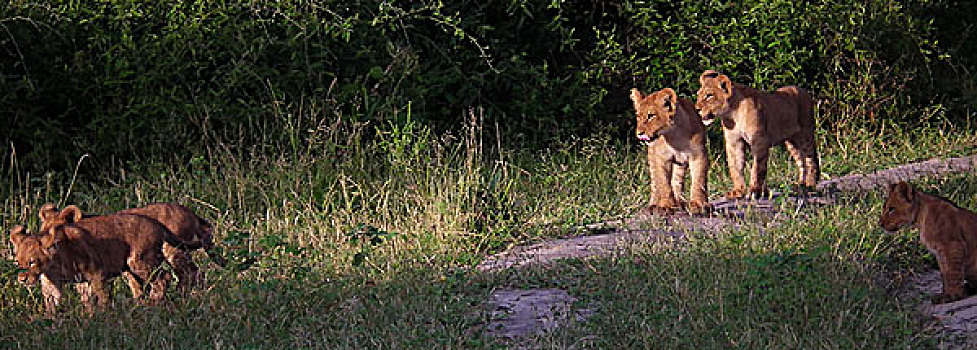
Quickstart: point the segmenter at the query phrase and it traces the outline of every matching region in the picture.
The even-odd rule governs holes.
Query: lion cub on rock
[[[815,189],[820,176],[814,127],[814,102],[807,92],[795,86],[787,86],[770,93],[761,92],[747,86],[734,83],[726,76],[712,70],[707,70],[700,77],[701,87],[697,93],[696,108],[707,126],[716,118],[720,118],[723,128],[728,167],[733,186],[725,197],[736,199],[747,196],[762,197],[767,194],[767,166],[770,147],[783,142],[800,170],[798,184],[801,190]],[[749,188],[747,189],[743,174],[747,144],[753,156]]]
[[[885,203],[879,225],[889,232],[894,232],[905,227],[919,227],[921,242],[936,256],[942,276],[943,292],[933,297],[933,304],[951,302],[965,298],[969,291],[977,290],[977,214],[957,206],[947,200],[915,190],[905,182],[889,186],[889,196]]]
[[[27,235],[22,225],[11,229],[10,237],[19,266],[25,270],[18,275],[18,279],[22,284],[32,286],[40,281],[46,309],[50,314],[54,312],[62,296],[62,286],[67,283],[89,283],[91,293],[79,286],[79,294],[88,311],[93,311],[91,296],[99,307],[106,306],[110,300],[110,280],[125,272],[131,274],[137,285],[131,285],[134,298],[139,298],[148,285],[152,301],[163,300],[169,275],[156,273],[163,260],[162,245],[164,241],[180,246],[184,244],[158,222],[138,215],[116,214],[86,218],[82,219],[80,211],[73,211],[77,214],[71,223],[55,225],[35,235]]]
[[[691,197],[686,208],[690,213],[699,214],[707,212],[711,209],[707,196],[707,174],[709,165],[705,142],[705,127],[700,118],[695,114],[693,105],[689,100],[678,98],[674,89],[666,88],[659,91],[646,95],[636,89],[631,90],[631,99],[634,105],[637,120],[636,137],[647,146],[647,158],[651,176],[654,200],[651,210],[660,214],[666,214],[683,205],[682,195],[685,172],[691,167]]]

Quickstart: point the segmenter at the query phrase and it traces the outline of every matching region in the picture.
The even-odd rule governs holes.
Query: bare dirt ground
[[[811,206],[832,205],[831,194],[841,191],[869,191],[883,188],[890,183],[970,171],[977,167],[977,155],[964,157],[929,160],[907,164],[866,174],[853,174],[822,181],[817,188],[828,196],[803,198],[775,195],[769,199],[745,201],[732,201],[721,198],[713,201],[714,215],[702,217],[679,215],[663,218],[641,213],[628,218],[597,223],[580,227],[581,231],[592,234],[543,242],[515,248],[489,257],[476,267],[480,271],[491,272],[534,265],[543,265],[562,259],[595,257],[614,254],[635,243],[655,242],[668,244],[680,241],[690,232],[711,232],[736,228],[741,225],[776,225],[782,213],[777,208],[794,208],[798,210]],[[574,297],[559,289],[534,289],[522,290],[505,289],[495,292],[486,305],[493,311],[492,321],[486,331],[488,335],[513,339],[542,332],[569,321],[571,316],[578,321],[586,318],[591,312],[571,311],[570,306]],[[947,335],[948,342],[940,347],[950,349],[975,348],[977,341],[977,300],[977,296],[957,302],[941,305],[921,305],[921,312],[940,322],[934,322],[937,331]],[[941,287],[938,270],[918,276],[912,283],[919,293],[936,294]],[[795,205],[783,206],[784,201]]]

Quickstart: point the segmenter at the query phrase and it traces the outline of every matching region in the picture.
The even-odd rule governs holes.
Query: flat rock
[[[583,258],[608,255],[633,242],[681,238],[689,232],[712,232],[741,225],[747,222],[776,225],[782,214],[797,214],[804,208],[834,204],[830,196],[809,196],[805,197],[787,196],[774,192],[770,197],[752,200],[730,200],[722,197],[709,202],[714,208],[712,216],[692,216],[684,214],[676,214],[663,217],[644,211],[628,218],[595,223],[577,228],[592,234],[543,242],[515,248],[489,257],[476,267],[481,271],[495,271],[571,258]],[[971,171],[977,166],[977,155],[944,159],[934,159],[902,165],[866,174],[853,174],[822,181],[818,186],[819,191],[827,193],[841,191],[864,191],[886,186],[892,183],[930,176]],[[795,213],[783,213],[788,209]]]
[[[538,334],[564,325],[572,321],[582,321],[591,315],[591,311],[586,309],[573,310],[572,304],[576,299],[564,290],[553,288],[547,289],[503,289],[495,291],[486,305],[491,311],[491,320],[485,331],[488,336],[514,339],[530,335]]]
[[[972,332],[977,331],[977,296],[973,296],[954,302],[935,305],[927,301],[922,307],[923,311],[930,315],[948,330],[956,332]],[[929,272],[921,273],[913,278],[913,282],[917,290],[927,297],[938,294],[942,291],[942,282],[940,273],[937,269]]]
[[[942,175],[972,171],[977,165],[977,155],[949,158],[936,158],[924,161],[906,164],[866,174],[852,174],[822,181],[818,185],[818,189],[822,191],[865,191],[880,188],[901,181],[909,181],[924,177]]]
[[[713,216],[692,216],[685,214],[675,214],[667,216],[657,216],[644,211],[630,218],[596,223],[578,227],[578,229],[592,234],[553,240],[514,248],[491,256],[482,261],[476,268],[480,271],[494,271],[548,263],[562,259],[585,258],[610,255],[636,243],[663,242],[679,242],[689,233],[710,233],[747,224],[765,227],[778,224],[780,218],[778,213],[781,208],[795,208],[799,210],[808,205],[820,205],[829,201],[823,198],[808,198],[786,197],[776,194],[767,199],[753,200],[734,200],[718,199],[711,202],[715,208]]]

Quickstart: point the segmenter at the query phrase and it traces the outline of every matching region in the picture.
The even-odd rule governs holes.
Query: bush
[[[959,78],[972,56],[958,61],[948,54],[962,51],[939,44],[931,13],[965,25],[967,20],[954,14],[951,3],[936,1],[901,2],[892,0],[821,2],[753,1],[730,3],[705,0],[673,1],[567,2],[524,0],[497,2],[467,1],[237,1],[149,2],[101,0],[69,3],[16,0],[0,10],[0,110],[5,149],[13,146],[21,159],[36,169],[62,169],[72,167],[80,154],[88,152],[99,162],[138,159],[185,160],[218,147],[240,153],[274,151],[317,153],[333,148],[322,135],[333,125],[352,122],[373,125],[376,130],[403,123],[409,105],[414,119],[439,133],[460,128],[467,106],[484,106],[487,125],[499,125],[504,139],[522,145],[537,146],[598,130],[625,138],[630,128],[628,89],[673,87],[688,97],[697,87],[696,76],[707,67],[721,70],[740,82],[767,89],[786,84],[802,85],[822,98],[822,126],[880,126],[884,120],[926,122],[972,103],[974,82]]]
[[[632,84],[649,90],[673,86],[689,96],[698,89],[698,74],[709,68],[720,70],[736,81],[769,90],[785,85],[798,85],[813,91],[822,102],[820,121],[823,127],[878,126],[886,120],[918,122],[919,112],[947,102],[947,94],[961,86],[933,72],[936,68],[949,69],[953,61],[934,39],[932,19],[912,12],[903,2],[882,0],[865,2],[855,1],[822,2],[761,1],[725,2],[699,0],[677,3],[665,1],[629,2],[621,8],[628,24],[600,34],[602,45],[595,47],[590,72],[597,82],[610,87]],[[941,115],[937,113],[924,113],[929,117]],[[605,50],[605,46],[614,46],[615,50]]]

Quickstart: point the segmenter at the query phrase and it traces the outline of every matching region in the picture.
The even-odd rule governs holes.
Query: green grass
[[[434,136],[424,128],[392,130],[383,141],[342,143],[348,152],[286,152],[273,156],[253,150],[221,150],[183,164],[141,163],[96,173],[36,175],[19,172],[16,161],[2,166],[3,206],[0,213],[5,229],[20,223],[36,229],[35,211],[43,202],[73,203],[90,212],[106,212],[156,201],[180,201],[217,224],[217,237],[232,263],[228,270],[206,265],[211,289],[187,297],[174,294],[167,305],[152,307],[133,304],[121,282],[115,283],[115,307],[89,318],[75,300],[68,301],[65,314],[50,320],[42,315],[39,292],[16,285],[8,240],[0,242],[0,308],[0,348],[195,348],[204,347],[253,348],[501,348],[508,344],[481,336],[481,328],[490,317],[482,304],[496,288],[553,286],[567,289],[595,314],[589,320],[525,341],[539,348],[928,348],[939,343],[915,313],[915,297],[895,293],[901,275],[933,263],[909,231],[890,237],[875,226],[882,198],[880,192],[842,197],[839,204],[801,213],[806,219],[790,218],[777,228],[750,228],[694,237],[677,248],[642,243],[613,258],[564,262],[550,269],[530,269],[493,274],[477,273],[472,267],[490,253],[518,244],[578,233],[573,225],[629,215],[648,203],[648,179],[641,149],[600,136],[566,141],[561,147],[534,153],[483,144],[479,128],[470,126],[460,137]],[[973,132],[947,129],[944,133],[922,130],[881,138],[862,132],[822,137],[822,164],[829,175],[872,170],[909,160],[974,152]],[[977,208],[977,175],[962,175],[917,182],[926,190],[947,196],[965,207]],[[782,150],[772,156],[770,184],[790,184],[795,169]],[[715,159],[709,180],[713,197],[728,188],[720,145],[710,144]],[[374,245],[368,241],[376,233],[385,235]]]

